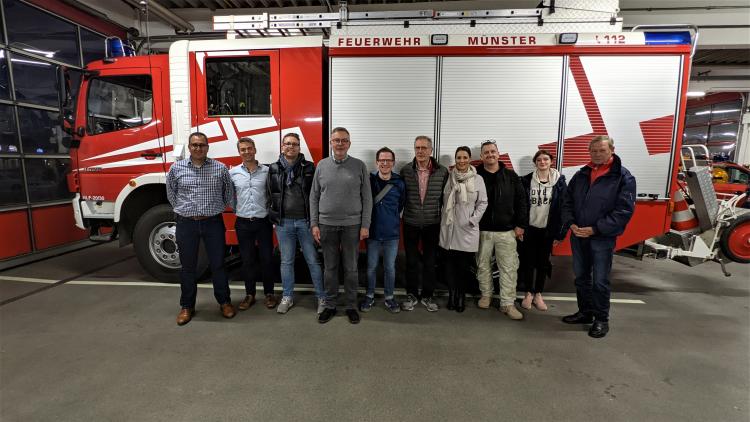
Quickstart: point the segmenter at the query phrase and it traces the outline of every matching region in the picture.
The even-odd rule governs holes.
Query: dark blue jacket
[[[369,238],[376,240],[390,240],[399,239],[400,235],[400,216],[403,211],[406,197],[404,180],[396,172],[392,173],[391,178],[387,182],[380,179],[376,170],[370,174],[370,183],[373,199],[378,195],[384,182],[392,187],[379,203],[373,203],[373,207],[371,223],[369,231]]]
[[[636,180],[627,169],[623,167],[620,159],[617,155],[613,155],[613,162],[608,173],[596,179],[594,183],[590,183],[591,168],[585,165],[573,177],[568,185],[567,194],[563,207],[563,222],[569,226],[575,224],[580,227],[591,227],[595,230],[592,237],[605,238],[615,237],[622,234],[634,211],[636,192]]]
[[[562,207],[567,193],[566,186],[565,176],[561,174],[559,178],[553,187],[546,229],[547,236],[557,240],[563,240],[570,226],[562,223]],[[531,183],[533,172],[521,178],[521,182],[525,189],[527,202],[527,209],[531,210],[530,191]]]

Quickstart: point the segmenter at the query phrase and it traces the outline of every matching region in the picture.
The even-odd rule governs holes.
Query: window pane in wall
[[[709,122],[711,110],[711,105],[707,106],[691,108],[686,110],[686,126],[694,125],[705,124]]]
[[[20,159],[14,158],[0,158],[0,206],[7,206],[26,202],[23,179],[22,178],[20,163]]]
[[[10,99],[10,91],[8,74],[7,57],[7,50],[0,50],[0,98],[5,99]]]
[[[709,143],[722,142],[736,142],[739,128],[739,124],[736,122],[732,123],[727,123],[721,124],[711,125],[710,130],[708,135],[708,139]]]
[[[687,145],[694,144],[703,144],[707,141],[708,135],[708,126],[698,126],[696,127],[690,127],[685,129],[683,133],[683,144]]]
[[[30,159],[25,159],[26,172],[30,199],[31,203],[38,202],[68,199],[73,197],[73,194],[68,191],[66,175],[69,170],[70,163],[70,159],[52,158],[32,158]]]
[[[35,59],[29,57],[11,53],[11,60],[13,72],[16,101],[53,107],[59,107],[59,99],[58,101],[56,65]]]
[[[715,104],[712,106],[711,119],[712,122],[730,120],[740,120],[742,100],[736,100],[736,101],[732,101]]]
[[[104,59],[105,53],[105,38],[95,33],[82,28],[81,29],[81,41],[83,53],[83,62],[84,66],[92,61]]]
[[[11,153],[18,153],[18,145],[15,120],[13,113],[13,107],[9,105],[0,104],[0,153],[6,154]]]
[[[63,141],[68,139],[69,135],[64,132],[61,127],[59,113],[36,109],[22,107],[18,107],[21,139],[25,155],[42,154],[63,154],[68,153],[68,149],[63,145]]]
[[[76,66],[80,66],[77,37],[76,26],[34,7],[25,4],[17,0],[4,0],[5,19],[10,46],[42,56],[50,58]]]

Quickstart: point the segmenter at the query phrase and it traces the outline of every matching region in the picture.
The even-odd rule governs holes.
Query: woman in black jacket
[[[564,239],[567,229],[562,223],[561,212],[566,190],[565,177],[552,167],[552,154],[545,150],[540,150],[532,157],[536,169],[521,179],[522,183],[526,191],[527,202],[529,211],[529,225],[525,230],[523,242],[519,242],[519,254],[520,264],[518,272],[519,283],[526,286],[526,294],[520,305],[525,309],[531,309],[532,305],[543,311],[547,310],[547,306],[544,302],[542,295],[546,278],[551,272],[550,258],[552,247]]]

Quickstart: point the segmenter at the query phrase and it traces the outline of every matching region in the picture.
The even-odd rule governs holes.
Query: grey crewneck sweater
[[[319,162],[315,171],[310,197],[310,223],[312,228],[321,224],[336,226],[342,226],[361,225],[361,228],[369,228],[371,220],[372,204],[372,195],[369,180],[369,176],[366,166],[361,160],[348,156],[343,160],[337,162],[332,156],[324,159]]]

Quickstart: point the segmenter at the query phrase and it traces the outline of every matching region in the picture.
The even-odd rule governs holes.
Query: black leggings
[[[529,226],[524,233],[524,240],[520,242],[518,248],[520,263],[518,273],[519,284],[523,285],[526,292],[537,293],[542,293],[547,276],[551,273],[551,266],[549,258],[551,254],[553,239],[546,234],[546,229]]]
[[[475,262],[475,252],[468,252],[453,250],[447,250],[443,249],[445,259],[445,273],[446,279],[449,289],[453,289],[459,294],[464,294],[472,283],[472,278],[475,275],[470,271]]]

